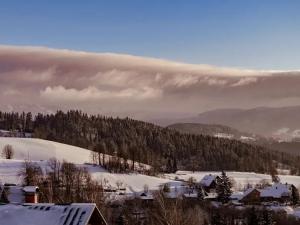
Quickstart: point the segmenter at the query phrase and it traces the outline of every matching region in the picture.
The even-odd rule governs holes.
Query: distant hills
[[[252,142],[257,141],[257,140],[262,138],[257,135],[245,132],[242,132],[236,129],[232,128],[228,126],[216,124],[210,124],[188,123],[177,123],[175,124],[169,125],[168,128],[177,130],[178,131],[182,133],[187,133],[199,135],[207,135],[217,137],[240,140],[247,142]]]
[[[274,138],[269,138],[259,135],[254,134],[252,133],[242,132],[236,129],[227,126],[215,124],[208,124],[186,123],[178,123],[167,126],[168,128],[173,129],[182,133],[200,135],[208,135],[216,137],[223,138],[238,140],[242,142],[263,146],[269,149],[271,149],[292,154],[299,156],[300,154],[300,143],[297,139],[293,139],[288,141],[281,141]]]
[[[300,106],[296,106],[294,107],[270,108],[266,107],[262,107],[251,109],[241,110],[243,109],[226,109],[210,111],[203,113],[199,114],[197,118],[199,122],[224,124],[243,131],[254,133],[266,136],[276,136],[284,138],[287,136],[293,137],[297,135],[298,130],[300,130]]]
[[[156,122],[162,125],[170,125],[176,123],[190,123],[213,124],[220,124],[231,127],[244,132],[256,134],[279,139],[286,140],[298,139],[300,136],[300,106],[294,106],[290,107],[273,108],[269,107],[261,107],[250,109],[220,109],[209,111],[202,113],[197,116],[189,118],[185,118],[173,120],[160,120]]]

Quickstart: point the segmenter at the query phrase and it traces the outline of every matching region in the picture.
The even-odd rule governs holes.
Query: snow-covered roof
[[[0,205],[0,219],[1,223],[9,225],[9,224],[18,225],[28,224],[33,225],[87,225],[95,209],[99,212],[95,204],[82,203],[80,204],[61,205],[47,204],[36,204],[16,205],[10,204],[4,205]],[[99,224],[106,224],[104,218],[102,223],[99,220]]]
[[[243,198],[244,197],[244,193],[242,192],[236,192],[232,193],[232,195],[230,197],[230,199],[239,200]]]
[[[184,193],[183,196],[187,198],[198,198],[198,194],[196,193]]]
[[[38,187],[36,186],[25,186],[23,189],[24,192],[29,193],[36,193],[38,191]]]
[[[201,185],[207,187],[209,187],[212,183],[218,176],[216,175],[208,174],[210,175],[205,175],[200,182]]]
[[[8,192],[7,193],[7,197],[9,202],[11,203],[15,203],[19,204],[24,202],[24,197],[23,188],[20,186],[8,186],[5,188],[9,188]]]
[[[261,190],[261,197],[267,197],[280,198],[285,196],[289,196],[291,192],[291,185],[287,184],[284,184],[278,183],[276,184],[272,185],[274,186],[266,187],[266,188]]]
[[[154,196],[150,193],[143,193],[140,195],[140,199],[145,200],[153,200],[154,198]]]
[[[214,199],[218,197],[218,194],[216,193],[207,193],[207,196],[203,197],[206,199]]]

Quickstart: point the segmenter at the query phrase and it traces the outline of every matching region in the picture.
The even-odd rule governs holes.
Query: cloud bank
[[[90,113],[97,113],[116,116],[130,116],[138,118],[163,117],[196,114],[203,111],[218,108],[240,108],[262,106],[275,106],[298,105],[300,101],[300,71],[262,71],[245,69],[227,68],[205,65],[193,65],[165,60],[108,53],[93,53],[65,50],[60,50],[38,47],[0,46],[0,110],[13,110],[50,111],[73,109],[80,109]]]

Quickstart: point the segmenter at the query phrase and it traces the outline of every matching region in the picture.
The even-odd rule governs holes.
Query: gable
[[[37,204],[15,205],[9,204],[0,206],[0,221],[5,224],[24,225],[22,224],[39,225],[86,225],[90,224],[95,225],[105,225],[107,224],[101,214],[97,208],[95,204],[90,204],[73,204],[65,205],[43,204]]]

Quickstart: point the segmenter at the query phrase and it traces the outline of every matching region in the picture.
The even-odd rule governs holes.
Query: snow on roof
[[[154,198],[154,196],[150,193],[144,193],[144,192],[140,195],[140,199],[145,200],[153,200]]]
[[[266,187],[266,188],[261,190],[261,197],[267,197],[280,198],[285,196],[289,196],[291,191],[291,185],[287,184],[284,184],[278,183],[276,184],[272,185],[274,186]]]
[[[11,203],[15,203],[19,204],[24,202],[24,197],[23,188],[20,186],[8,186],[5,188],[9,188],[7,196],[8,201]]]
[[[242,192],[236,192],[232,193],[233,194],[229,197],[232,199],[240,200],[241,199],[244,197],[244,193]]]
[[[187,198],[198,198],[198,194],[196,193],[184,193],[183,196]]]
[[[95,209],[97,209],[95,204],[82,203],[82,204],[59,205],[49,204],[36,204],[16,205],[10,204],[4,205],[0,205],[0,219],[1,223],[6,224],[21,225],[25,224],[36,225],[87,225],[91,216]]]
[[[206,187],[208,187],[212,184],[211,183],[219,176],[210,174],[209,175],[205,175],[200,182],[200,184]]]
[[[29,193],[36,193],[37,192],[39,188],[36,186],[25,186],[23,189],[24,192]]]
[[[203,197],[206,199],[214,199],[218,197],[218,194],[216,193],[207,193],[207,196]]]

